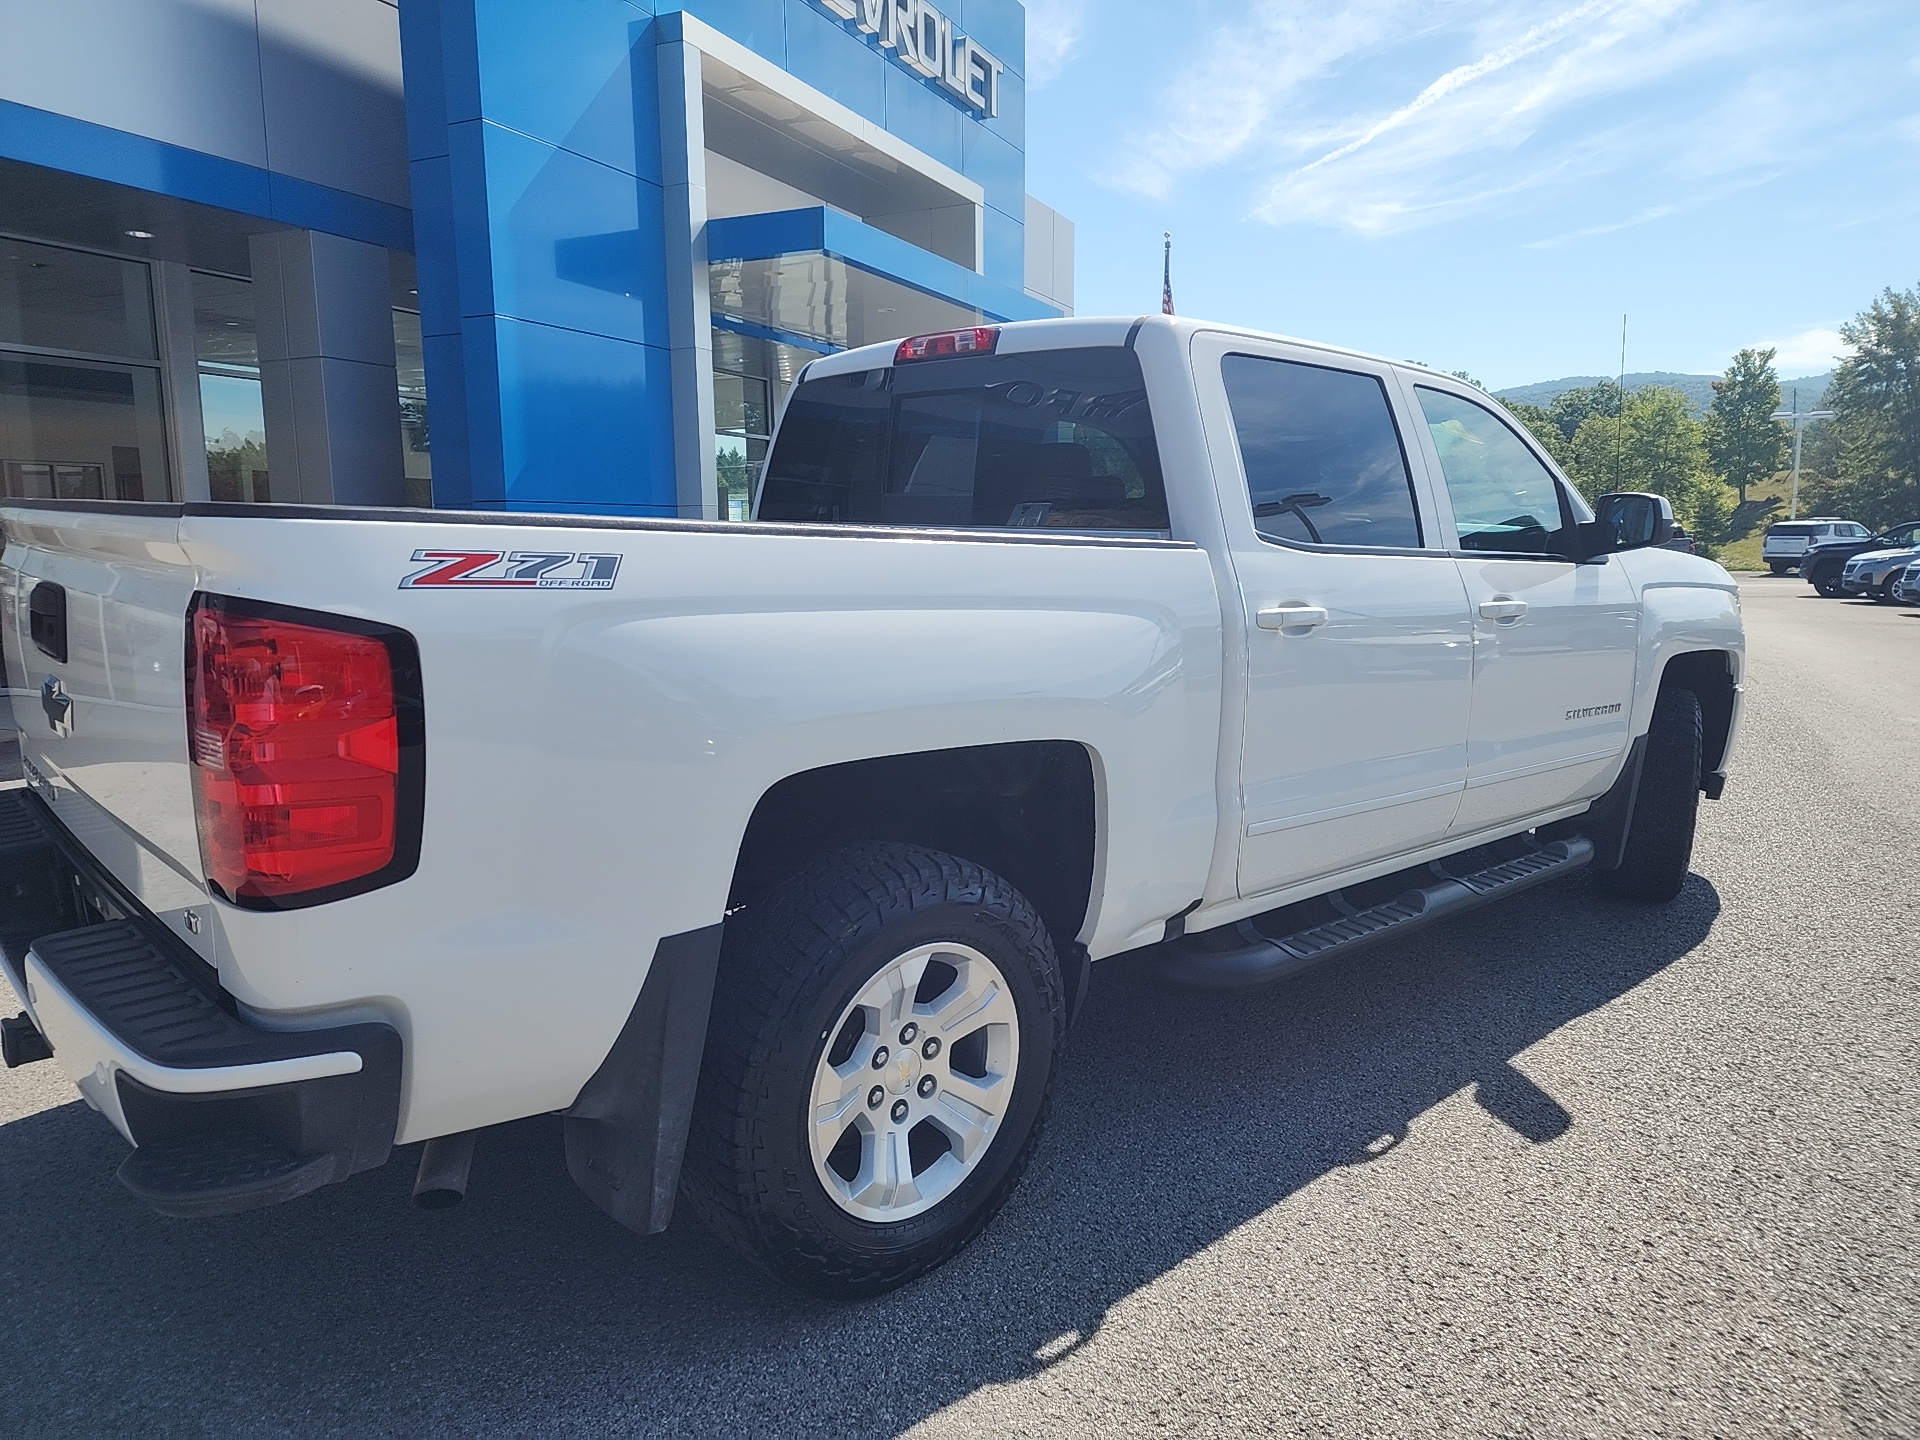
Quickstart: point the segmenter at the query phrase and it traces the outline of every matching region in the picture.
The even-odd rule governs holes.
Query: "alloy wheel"
[[[888,961],[849,1004],[826,1035],[816,1064],[807,1126],[815,1174],[838,1207],[861,1220],[884,1223],[908,1219],[935,1207],[974,1171],[993,1143],[1011,1101],[1019,1062],[1019,1017],[1006,979],[990,958],[966,945],[944,942],[917,948]]]

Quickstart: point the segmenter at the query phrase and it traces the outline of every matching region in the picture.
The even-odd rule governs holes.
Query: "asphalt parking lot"
[[[954,1435],[1213,1433],[1461,1434],[1920,1434],[1920,1143],[1920,610],[1818,600],[1796,579],[1745,582],[1751,656],[1743,746],[1726,800],[1705,808],[1693,879],[1669,908],[1632,907],[1571,879],[1286,986],[1219,997],[1164,993],[1125,961],[1099,971],[1058,1090],[1053,1127],[1024,1188],[981,1243],[926,1282],[876,1302],[840,1307],[795,1296],[725,1252],[685,1213],[665,1236],[643,1241],[604,1219],[564,1176],[557,1121],[535,1119],[483,1137],[467,1204],[430,1215],[407,1204],[414,1156],[287,1206],[220,1221],[177,1223],[149,1214],[110,1178],[125,1147],[46,1064],[0,1075],[0,1319],[6,1434],[555,1433]]]

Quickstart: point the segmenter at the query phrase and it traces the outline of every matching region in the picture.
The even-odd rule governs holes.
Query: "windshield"
[[[807,380],[795,389],[776,435],[757,511],[760,521],[934,527],[1069,529],[1165,533],[1169,523],[1151,413],[1137,357],[1120,346],[935,360]]]

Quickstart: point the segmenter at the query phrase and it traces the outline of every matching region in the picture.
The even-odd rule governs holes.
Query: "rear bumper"
[[[206,966],[94,865],[35,796],[17,790],[0,796],[0,949],[6,974],[66,1075],[136,1148],[118,1171],[120,1180],[158,1209],[179,1216],[229,1213],[288,1199],[386,1161],[397,1129],[402,1055],[400,1035],[389,1025],[369,1023],[296,1031],[270,1029],[241,1014]]]

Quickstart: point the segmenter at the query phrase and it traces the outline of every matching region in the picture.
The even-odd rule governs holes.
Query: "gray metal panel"
[[[410,205],[397,9],[381,0],[258,0],[261,87],[266,97],[266,147],[270,169],[400,206]]]
[[[256,166],[268,163],[253,0],[0,0],[0,98]]]
[[[1054,217],[1052,274],[1054,288],[1051,297],[1071,314],[1075,306],[1075,225],[1070,219],[1055,212]]]

